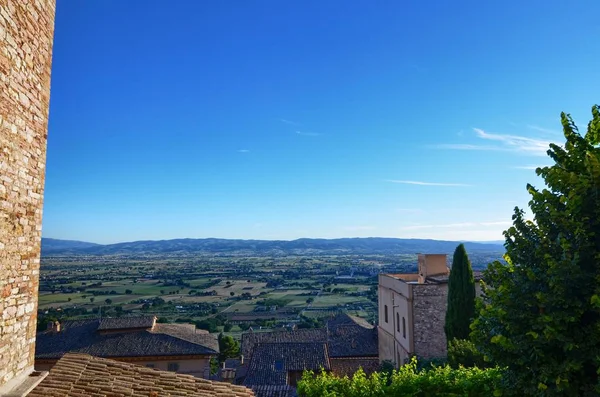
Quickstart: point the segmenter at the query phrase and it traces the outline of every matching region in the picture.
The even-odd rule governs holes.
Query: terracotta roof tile
[[[71,353],[64,356],[55,366],[50,373],[28,396],[35,397],[125,397],[161,397],[165,396],[176,397],[198,396],[203,397],[251,397],[255,394],[247,387],[205,380],[188,375],[176,374],[171,372],[155,370],[132,364],[94,357],[84,354],[77,354]]]

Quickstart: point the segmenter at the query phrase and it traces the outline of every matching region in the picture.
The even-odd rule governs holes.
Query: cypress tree
[[[475,310],[475,288],[473,272],[471,266],[464,244],[460,244],[456,249],[454,253],[452,267],[449,278],[448,287],[448,302],[445,323],[445,330],[447,341],[449,342],[454,339],[468,339],[470,331],[470,324],[474,316]]]

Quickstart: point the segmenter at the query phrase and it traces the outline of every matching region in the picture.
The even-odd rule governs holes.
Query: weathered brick
[[[33,365],[34,355],[38,278],[46,152],[47,126],[49,106],[50,69],[54,26],[55,0],[36,0],[34,7],[32,0],[0,0],[0,158],[0,262],[0,309],[0,387]]]

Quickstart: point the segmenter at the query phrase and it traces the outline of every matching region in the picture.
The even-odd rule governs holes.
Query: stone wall
[[[54,26],[55,0],[0,0],[0,314],[0,389],[29,374],[34,364],[38,283],[39,278],[40,246],[50,87],[51,58]]]
[[[415,284],[413,287],[413,310],[414,332],[414,353],[419,357],[427,358],[444,357],[447,355],[447,344],[444,330],[445,318],[447,307],[447,302],[448,284]]]

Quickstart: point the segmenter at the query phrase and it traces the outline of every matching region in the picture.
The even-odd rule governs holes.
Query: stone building
[[[0,312],[2,316],[0,320],[0,393],[27,378],[33,371],[34,365],[37,301],[39,274],[41,231],[50,89],[51,59],[53,42],[55,7],[55,0],[18,1],[14,0],[0,0]]]
[[[379,324],[378,328],[379,356],[380,361],[388,360],[401,365],[413,355],[425,358],[445,357],[447,353],[447,344],[444,328],[447,307],[448,279],[450,271],[447,265],[447,254],[418,254],[418,272],[410,274],[380,274],[378,284]]]

